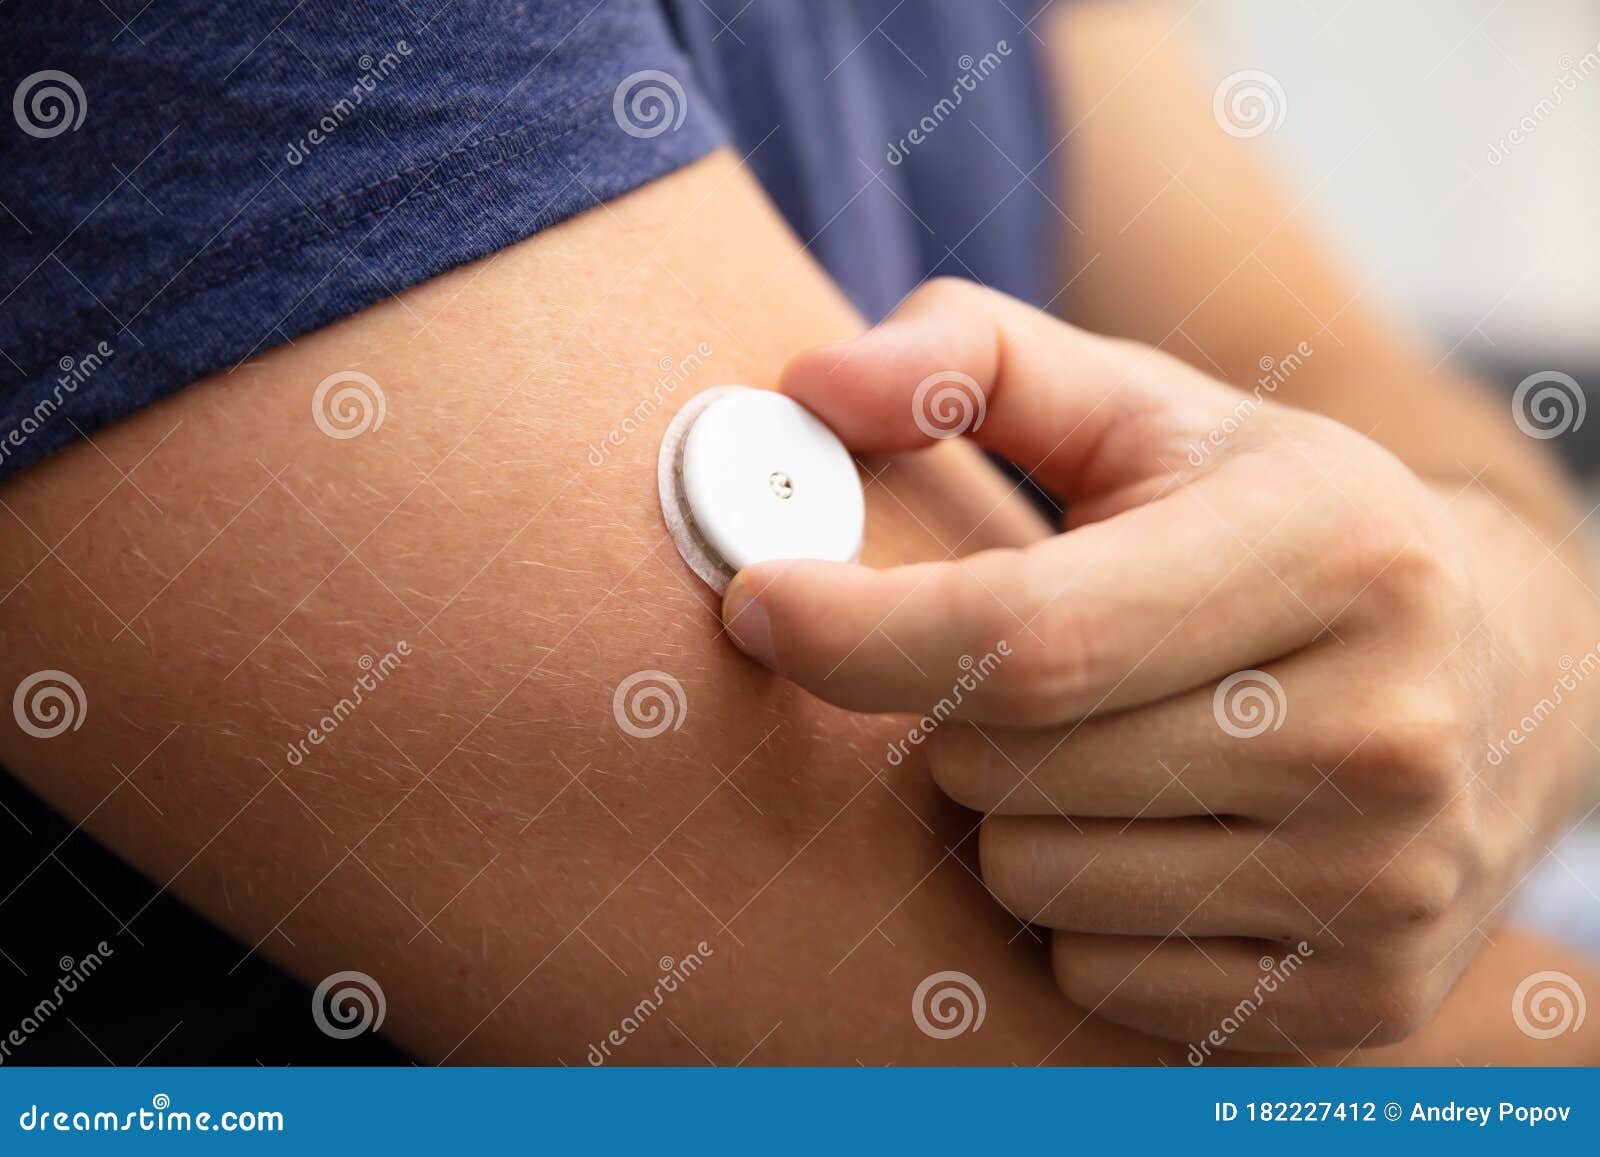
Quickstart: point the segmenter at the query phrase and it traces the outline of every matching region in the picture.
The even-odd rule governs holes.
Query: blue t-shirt
[[[0,129],[0,476],[186,385],[595,206],[724,145],[741,155],[809,249],[868,318],[879,318],[920,281],[936,273],[968,277],[1038,303],[1050,296],[1057,213],[1050,200],[1054,165],[1034,28],[1041,0],[352,0],[336,4],[166,2],[120,17],[96,0],[6,6],[0,77],[12,106]]]

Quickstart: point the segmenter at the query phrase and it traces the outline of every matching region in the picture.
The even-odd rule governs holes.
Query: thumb
[[[925,563],[875,570],[853,564],[799,560],[755,564],[737,573],[723,599],[723,622],[732,640],[748,656],[826,700],[856,711],[910,711],[936,699],[967,658],[1006,644],[1019,631],[1022,620],[1005,599],[1006,584],[1017,582],[1017,552],[993,551],[967,557],[963,564]],[[990,718],[998,717],[980,697],[973,704]]]
[[[852,450],[896,453],[962,434],[1011,461],[1066,498],[1084,497],[1167,471],[1159,462],[1183,444],[1182,433],[1208,428],[1231,402],[1227,388],[1153,348],[1099,336],[1065,323],[1009,296],[958,279],[939,279],[921,286],[887,319],[857,339],[808,351],[789,362],[780,388],[819,415]]]

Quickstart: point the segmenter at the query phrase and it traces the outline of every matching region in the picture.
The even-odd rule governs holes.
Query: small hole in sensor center
[[[788,499],[794,494],[794,485],[792,480],[784,471],[775,471],[769,477],[769,486],[774,494],[781,499]]]

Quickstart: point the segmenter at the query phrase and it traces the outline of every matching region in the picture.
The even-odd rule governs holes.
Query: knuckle
[[[1042,726],[1056,721],[1057,709],[1052,690],[1059,660],[1041,640],[1031,635],[1022,635],[1012,646],[1012,654],[991,681],[990,690],[996,706],[1007,720],[1026,726]]]
[[[1082,604],[1057,602],[1033,619],[1030,631],[1018,633],[1012,646],[1013,653],[999,673],[1001,679],[996,689],[1014,719],[1027,726],[1046,726],[1065,722],[1091,711],[1112,667],[1096,618]]]
[[[1467,598],[1467,579],[1446,553],[1417,527],[1400,519],[1345,526],[1340,536],[1341,545],[1337,553],[1340,586],[1357,594],[1358,604],[1381,617],[1431,618],[1459,605]]]
[[[1003,656],[978,692],[995,715],[1022,726],[1041,727],[1070,721],[1093,712],[1135,660],[1116,628],[1118,616],[1106,603],[1108,594],[1064,571],[1055,557],[1026,549],[994,549],[970,556],[945,569],[937,598],[966,626],[971,655],[1003,645]]]
[[[1404,551],[1411,540],[1411,531],[1397,519],[1378,517],[1371,518],[1346,515],[1338,519],[1339,524],[1328,540],[1333,546],[1326,559],[1333,585],[1339,591],[1364,592],[1388,569],[1398,554]]]
[[[943,275],[928,279],[908,296],[906,305],[958,306],[985,292],[981,287],[965,279],[949,275]]]
[[[1426,852],[1409,852],[1395,858],[1362,888],[1353,907],[1360,912],[1361,923],[1391,932],[1420,935],[1444,922],[1455,909],[1463,890],[1464,874],[1460,866],[1448,858]]]
[[[1364,1037],[1368,1046],[1394,1044],[1409,1038],[1426,1026],[1438,1009],[1442,996],[1420,970],[1407,966],[1385,967],[1357,988],[1357,1020],[1363,1029],[1370,1027],[1372,1032]]]
[[[1427,542],[1416,538],[1400,548],[1374,578],[1372,588],[1383,603],[1405,613],[1432,613],[1442,606],[1452,605],[1464,592],[1460,577],[1443,553]]]
[[[932,605],[945,608],[951,622],[961,624],[963,653],[958,662],[965,676],[966,699],[979,715],[992,719],[1009,719],[1015,705],[1028,695],[1027,673],[1040,660],[1036,654],[1021,655],[1038,641],[1022,626],[1028,621],[1027,596],[1014,594],[1003,580],[1006,569],[1015,568],[1022,553],[1014,550],[995,550],[968,557],[940,570],[929,595]]]
[[[1108,666],[1104,632],[1086,602],[1060,589],[1060,578],[1051,573],[1048,564],[1021,550],[998,550],[971,556],[947,571],[947,586],[938,595],[944,606],[956,608],[961,622],[972,624],[970,648],[974,654],[984,649],[998,651],[997,659],[977,692],[989,715],[1026,726],[1043,726],[1064,721],[1093,705],[1092,695]]]
[[[1396,692],[1348,751],[1329,753],[1348,764],[1351,774],[1378,791],[1424,804],[1451,799],[1464,782],[1469,769],[1465,754],[1468,730],[1463,706],[1453,697],[1438,690],[1414,688]]]

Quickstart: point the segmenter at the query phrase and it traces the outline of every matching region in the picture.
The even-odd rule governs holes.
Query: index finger
[[[890,318],[855,340],[808,351],[793,359],[782,374],[781,389],[819,415],[851,449],[864,452],[907,451],[960,434],[1012,461],[1066,498],[1086,498],[1163,473],[1160,460],[1182,461],[1188,435],[1211,427],[1238,399],[1231,391],[1173,358],[1151,348],[1105,338],[1071,326],[1011,297],[964,282],[945,279],[930,282],[906,299]]]

